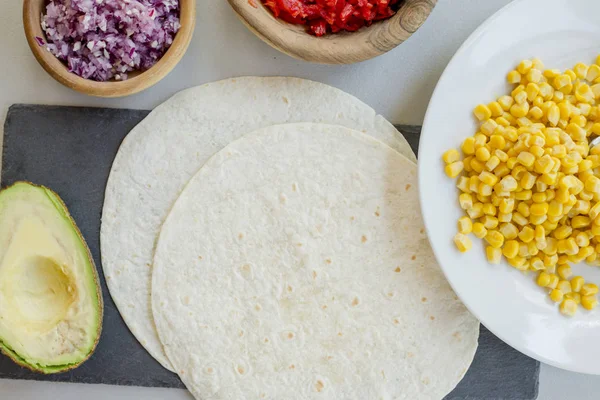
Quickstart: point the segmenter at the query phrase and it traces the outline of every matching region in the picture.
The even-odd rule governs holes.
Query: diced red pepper
[[[373,22],[388,18],[394,15],[401,0],[262,0],[265,6],[270,9],[274,16],[290,23],[307,25],[308,32],[317,36],[322,36],[330,32],[335,33],[343,30],[353,32],[364,26],[369,26]]]

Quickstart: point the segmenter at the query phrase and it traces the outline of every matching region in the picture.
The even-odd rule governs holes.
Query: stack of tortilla
[[[478,323],[459,302],[437,266],[425,234],[418,203],[415,157],[405,139],[389,122],[354,97],[329,86],[295,78],[246,78],[217,82],[183,91],[157,108],[126,137],[115,160],[107,186],[101,235],[103,266],[111,294],[129,328],[149,352],[166,368],[175,371],[198,399],[441,399],[460,381],[471,362],[477,345]]]

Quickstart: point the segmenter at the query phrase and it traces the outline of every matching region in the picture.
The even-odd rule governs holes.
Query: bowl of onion
[[[237,15],[246,26],[261,39],[276,49],[295,58],[311,62],[326,64],[349,64],[364,61],[388,52],[409,38],[424,22],[431,13],[438,0],[340,0],[333,2],[309,0],[228,0]]]
[[[195,0],[24,0],[23,11],[24,29],[29,46],[38,62],[55,80],[72,89],[89,95],[101,97],[122,97],[139,92],[155,84],[168,74],[182,58],[191,40],[195,24]]]

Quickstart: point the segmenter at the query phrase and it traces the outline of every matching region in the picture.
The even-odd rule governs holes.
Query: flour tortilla
[[[288,124],[266,128],[232,143],[210,159],[185,188],[163,225],[155,253],[152,292],[153,311],[157,329],[168,358],[192,394],[201,400],[299,399],[357,400],[374,399],[442,399],[461,379],[472,361],[477,346],[478,324],[454,294],[435,261],[425,233],[418,203],[416,165],[384,144],[346,127],[318,124]]]
[[[101,231],[101,248],[103,268],[112,297],[129,328],[145,348],[167,369],[172,369],[157,336],[151,314],[150,298],[152,263],[155,242],[164,219],[186,183],[212,155],[245,133],[274,124],[292,122],[321,122],[341,125],[362,131],[382,141],[414,161],[415,157],[404,137],[386,120],[371,108],[354,97],[330,86],[302,79],[275,77],[268,78],[246,77],[212,83],[181,92],[157,108],[129,133],[121,146],[112,167],[106,190]]]

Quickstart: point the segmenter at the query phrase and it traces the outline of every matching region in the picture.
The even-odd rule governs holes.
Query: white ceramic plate
[[[425,222],[431,243],[439,263],[456,293],[476,317],[491,331],[514,348],[538,360],[564,369],[593,374],[600,374],[600,309],[590,312],[580,309],[575,317],[567,318],[562,316],[543,290],[535,285],[533,273],[526,275],[505,264],[492,266],[485,260],[484,247],[479,239],[472,237],[474,245],[470,252],[461,255],[455,248],[452,239],[456,232],[456,221],[462,214],[458,206],[456,183],[445,176],[441,159],[443,152],[451,148],[458,148],[465,138],[474,134],[476,127],[472,111],[478,103],[487,103],[508,92],[510,86],[505,83],[505,76],[523,58],[541,57],[547,68],[570,68],[578,62],[592,63],[600,52],[600,0],[517,0],[498,12],[473,33],[452,59],[438,83],[426,114],[419,150],[419,166],[421,202]],[[575,267],[575,272],[600,285],[600,268],[581,265]]]

